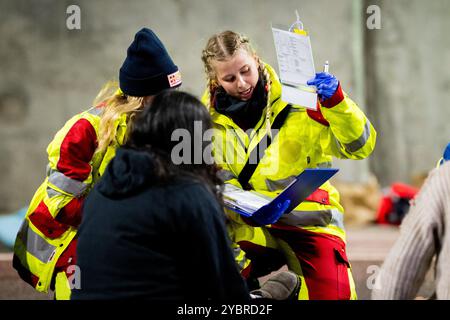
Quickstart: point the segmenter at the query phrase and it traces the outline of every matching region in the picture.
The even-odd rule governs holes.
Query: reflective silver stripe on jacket
[[[57,171],[53,171],[55,172],[52,172],[48,179],[48,181],[65,192],[70,194],[76,197],[80,196],[86,189],[89,186],[77,180],[69,178],[62,173]]]
[[[247,150],[247,146],[245,145],[244,141],[242,141],[236,129],[232,128],[227,128],[226,131],[226,142],[231,141],[233,141],[228,139],[233,139],[233,137],[240,143],[244,150]],[[231,135],[232,133],[232,136],[228,136]]]
[[[217,177],[223,181],[224,182],[233,179],[233,178],[237,178],[231,171],[223,169],[222,169],[217,172]]]
[[[295,180],[295,176],[289,176],[289,177],[282,179],[276,180],[266,179],[265,182],[267,187],[269,191],[277,191],[285,189],[290,183]]]
[[[334,135],[333,133],[333,139],[337,147],[338,151],[343,158],[348,158],[348,156],[342,152],[342,149],[344,149],[343,145],[340,142]]]
[[[36,233],[29,226],[28,220],[25,219],[22,224],[20,229],[18,233],[18,237],[26,247],[27,252],[29,253],[44,263],[47,263],[52,256],[53,252],[55,251],[56,247],[52,245],[47,242],[40,236]]]
[[[350,153],[355,152],[361,148],[365,145],[370,135],[370,127],[371,125],[368,119],[365,124],[363,132],[361,136],[356,140],[350,143],[346,144],[344,144],[345,150]]]
[[[239,269],[241,272],[244,268],[247,260],[244,253],[242,259],[237,260],[243,250],[238,247],[234,247],[236,248],[233,248],[233,253],[235,260],[238,264]]]
[[[333,225],[342,229],[344,229],[343,216],[341,212],[336,209],[328,209],[330,210],[307,211],[298,211],[294,210],[288,214],[283,215],[278,221],[287,225],[296,226],[322,226]]]
[[[61,193],[49,187],[48,186],[46,190],[47,192],[48,198],[51,198],[55,196],[61,195]]]
[[[90,109],[89,108],[88,113],[96,116],[100,116],[102,114],[103,110],[103,108],[98,107],[94,107]]]

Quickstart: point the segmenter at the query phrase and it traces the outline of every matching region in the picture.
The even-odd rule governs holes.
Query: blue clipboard
[[[318,188],[339,171],[339,169],[333,168],[315,168],[313,169],[306,169],[291,182],[279,195],[266,205],[262,207],[267,207],[275,209],[278,205],[282,205],[287,200],[291,201],[290,205],[286,211],[286,214],[290,212],[302,202]],[[229,208],[244,216],[250,217],[261,209],[259,209],[252,213],[245,212],[236,208]]]

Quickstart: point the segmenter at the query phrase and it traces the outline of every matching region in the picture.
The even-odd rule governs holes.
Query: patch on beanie
[[[181,75],[179,71],[177,71],[173,73],[169,75],[168,74],[168,79],[170,87],[173,87],[178,85],[181,84],[182,80],[181,79]]]

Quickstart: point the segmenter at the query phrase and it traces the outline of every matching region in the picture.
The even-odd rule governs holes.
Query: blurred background
[[[58,129],[73,115],[88,108],[103,84],[110,79],[118,79],[118,72],[135,33],[143,26],[153,29],[164,43],[182,73],[183,89],[200,96],[205,88],[205,78],[200,56],[208,38],[214,33],[229,29],[248,35],[261,58],[278,69],[270,24],[289,25],[295,21],[297,9],[311,40],[316,70],[320,72],[326,59],[330,62],[330,71],[340,80],[344,90],[364,110],[378,132],[376,149],[368,159],[360,161],[336,161],[335,166],[342,169],[334,182],[341,192],[346,213],[349,253],[358,282],[360,297],[367,298],[370,291],[367,285],[370,277],[368,266],[379,265],[399,232],[394,222],[384,227],[374,225],[383,197],[390,194],[393,183],[401,183],[414,188],[419,188],[428,171],[435,166],[450,138],[450,108],[446,105],[450,98],[450,0],[398,0],[394,1],[358,0],[226,0],[131,0],[126,2],[117,0],[43,0],[37,1],[15,0],[0,0],[0,170],[2,177],[0,184],[0,214],[11,216],[27,205],[45,175],[46,147]],[[11,289],[0,294],[0,298],[36,297],[20,284],[8,263],[10,248],[3,243],[0,250],[6,252],[0,260],[0,284]],[[74,11],[66,12],[71,4],[80,8],[80,29],[69,30],[68,23]]]

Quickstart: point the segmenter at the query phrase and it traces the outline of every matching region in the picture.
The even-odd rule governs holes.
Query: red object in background
[[[380,202],[379,208],[378,209],[376,222],[380,224],[384,224],[399,225],[409,210],[410,202],[415,196],[420,189],[401,183],[393,183],[390,187],[385,193]]]

